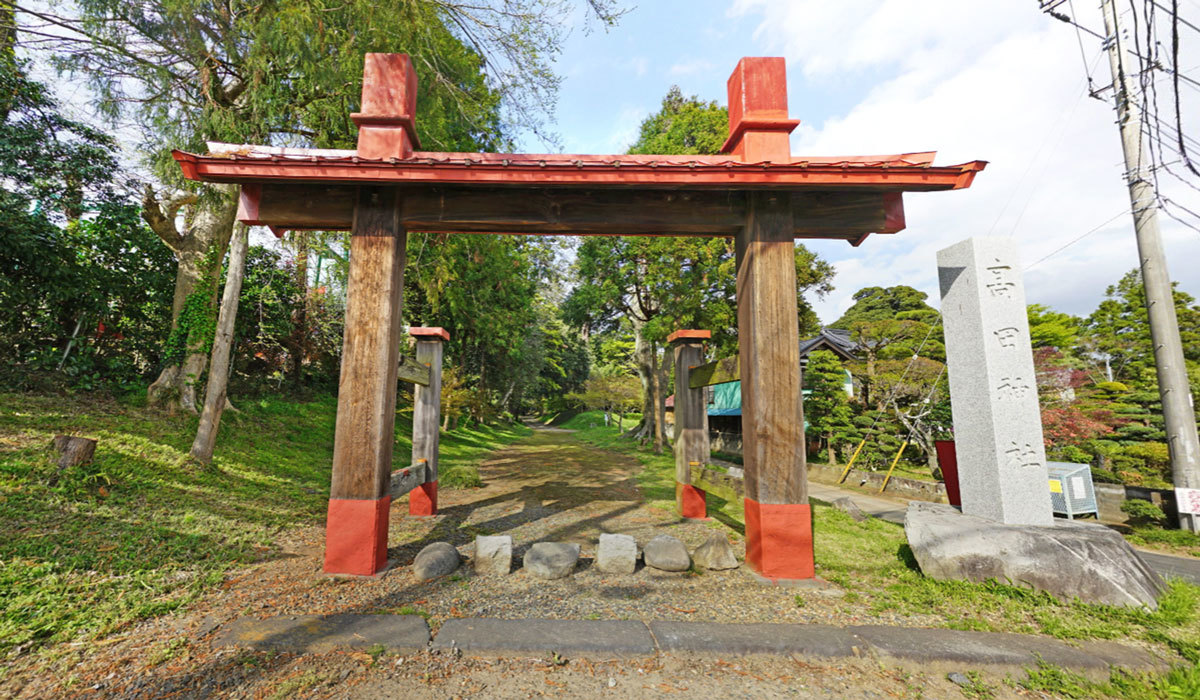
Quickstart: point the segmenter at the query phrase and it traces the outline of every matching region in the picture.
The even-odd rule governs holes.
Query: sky
[[[1093,311],[1107,288],[1138,263],[1111,89],[1099,100],[1086,96],[1088,72],[1098,87],[1112,82],[1101,42],[1043,14],[1034,0],[853,0],[644,0],[608,31],[578,23],[556,64],[563,78],[556,125],[565,153],[622,153],[634,141],[641,121],[657,110],[669,87],[726,105],[725,81],[741,56],[784,56],[787,62],[790,115],[802,122],[791,138],[793,155],[866,155],[938,150],[937,165],[981,159],[990,162],[969,190],[905,195],[907,229],[899,234],[873,236],[857,249],[839,240],[806,243],[836,267],[835,292],[813,302],[823,322],[831,322],[853,303],[852,294],[865,286],[910,285],[928,293],[931,305],[938,306],[936,251],[973,235],[1010,235],[1016,239],[1024,262],[1027,300],[1081,316]],[[1171,273],[1182,290],[1200,298],[1200,233],[1159,216]],[[1184,27],[1182,31],[1184,73],[1200,80],[1200,34]],[[1162,194],[1200,213],[1200,193],[1163,175]],[[1200,90],[1184,89],[1185,132],[1200,137]],[[1103,34],[1098,2],[1075,2],[1080,23]],[[1180,15],[1200,25],[1200,1],[1182,0]],[[526,138],[518,150],[544,152],[546,145]],[[1169,97],[1170,83],[1159,72],[1158,90]]]

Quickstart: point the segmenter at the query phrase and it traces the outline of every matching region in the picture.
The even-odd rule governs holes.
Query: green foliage
[[[1041,304],[1030,304],[1027,309],[1031,341],[1034,348],[1048,347],[1066,350],[1074,348],[1078,341],[1080,327],[1082,320],[1064,313],[1057,312]]]
[[[548,302],[544,293],[558,277],[555,240],[542,236],[493,236],[416,234],[409,237],[408,265],[405,278],[405,322],[411,325],[440,326],[450,331],[445,356],[458,369],[465,384],[474,392],[468,411],[476,420],[488,420],[488,412],[505,411],[514,415],[579,388],[588,374],[586,351],[581,341],[555,318],[557,312]]]
[[[171,256],[139,219],[136,209],[109,191],[116,167],[112,140],[96,130],[62,117],[44,87],[23,77],[22,65],[0,61],[0,93],[14,95],[0,128],[0,266],[0,375],[10,387],[30,387],[64,384],[90,390],[109,383],[129,384],[157,365],[159,343],[169,321],[171,294]]]
[[[45,86],[26,77],[27,65],[20,61],[0,61],[0,95],[4,95],[6,110],[0,123],[0,181],[4,192],[36,208],[32,215],[58,222],[64,219],[78,219],[89,202],[107,198],[116,166],[115,143],[111,137],[94,128],[62,116],[58,105]]]
[[[216,327],[216,323],[211,276],[207,275],[201,278],[197,286],[186,298],[173,328],[164,345],[163,362],[168,365],[178,365],[190,354],[207,354],[210,350]],[[206,264],[205,269],[213,269]]]
[[[851,414],[849,400],[844,387],[845,371],[838,357],[828,350],[817,350],[809,354],[807,368],[803,377],[806,389],[812,391],[804,400],[805,419],[808,424],[807,433],[810,438],[820,439],[828,448],[835,449],[838,444],[848,442]]]
[[[1106,297],[1084,323],[1088,349],[1102,360],[1106,358],[1116,380],[1154,385],[1154,353],[1140,272],[1135,268],[1106,290]],[[1200,361],[1200,307],[1190,295],[1176,290],[1173,295],[1186,360],[1193,365]]]
[[[1194,663],[1174,666],[1165,674],[1132,673],[1121,669],[1112,670],[1108,682],[1095,682],[1083,676],[1039,660],[1037,668],[1026,669],[1026,678],[1018,683],[1024,689],[1054,694],[1060,697],[1083,700],[1104,697],[1126,700],[1182,700],[1200,697],[1200,666]]]
[[[1167,517],[1160,507],[1149,501],[1138,499],[1126,499],[1120,506],[1121,511],[1129,516],[1132,523],[1141,525],[1152,524],[1164,524]]]
[[[718,154],[728,131],[728,110],[719,106],[715,101],[705,102],[696,97],[685,98],[678,86],[672,86],[663,100],[660,111],[642,121],[637,141],[628,151],[633,154],[689,155],[693,154],[708,155]]]
[[[568,398],[578,402],[589,410],[600,410],[604,412],[606,424],[609,422],[610,414],[615,412],[622,415],[636,409],[640,402],[640,394],[641,388],[639,380],[634,376],[617,368],[608,367],[595,369],[585,383],[582,391],[569,394]]]
[[[890,288],[874,287],[863,288],[853,295],[855,303],[835,322],[830,327],[850,331],[855,323],[900,319],[918,321],[931,325],[937,317],[937,311],[926,303],[927,294],[906,285],[898,285]]]

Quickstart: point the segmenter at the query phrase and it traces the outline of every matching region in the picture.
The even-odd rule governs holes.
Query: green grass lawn
[[[198,419],[149,410],[137,399],[0,394],[0,655],[56,642],[98,637],[115,632],[134,621],[178,608],[221,581],[229,568],[278,556],[275,535],[288,527],[323,523],[328,497],[336,401],[332,396],[306,402],[277,399],[247,401],[223,418],[214,463],[207,468],[186,459]],[[523,426],[474,426],[442,434],[440,462],[442,486],[478,482],[477,463],[484,455],[529,433]],[[100,440],[93,463],[60,471],[49,443],[57,433],[72,433]],[[407,465],[411,447],[411,409],[397,414],[395,463]]]
[[[1107,639],[1139,639],[1166,645],[1194,665],[1181,672],[1197,682],[1194,687],[1200,692],[1200,673],[1194,666],[1200,659],[1200,587],[1173,579],[1156,612],[1074,602],[1061,602],[1047,594],[996,582],[979,583],[940,581],[922,576],[908,546],[903,527],[872,517],[861,523],[822,502],[814,500],[814,543],[817,575],[845,589],[845,605],[864,614],[935,615],[944,627],[971,630],[1044,634],[1066,640]],[[577,437],[591,444],[636,455],[644,467],[638,478],[646,497],[657,506],[674,509],[674,459],[669,452],[659,455],[637,445],[634,441],[618,436],[614,427],[605,427],[585,412],[563,427],[578,427]],[[735,533],[745,528],[740,504],[724,502],[709,495],[709,515],[733,528]],[[1114,696],[1156,697],[1153,693],[1138,696],[1118,682],[1113,688],[1126,688]],[[1084,685],[1095,697],[1108,692],[1103,685]],[[1162,678],[1146,680],[1151,689]]]

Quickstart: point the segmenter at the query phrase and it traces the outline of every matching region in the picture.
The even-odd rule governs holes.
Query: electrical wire
[[[1098,231],[1119,218],[1128,214],[1130,209],[1125,209],[1112,217],[1062,246],[1030,265],[1025,267],[1025,271],[1030,270],[1050,258]]]

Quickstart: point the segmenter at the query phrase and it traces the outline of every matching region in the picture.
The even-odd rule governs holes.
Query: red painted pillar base
[[[676,501],[679,512],[683,518],[701,520],[707,520],[706,499],[706,492],[689,484],[676,482]]]
[[[414,516],[433,516],[437,514],[437,481],[432,481],[421,485],[412,490],[409,495],[409,515]]]
[[[771,580],[791,580],[810,579],[815,576],[813,548],[811,508],[809,504],[761,504],[747,497],[744,502],[746,531],[746,561],[754,571]]]
[[[376,500],[360,499],[329,499],[326,530],[326,551],[324,569],[327,573],[370,576],[385,568],[387,559],[388,519],[391,500],[389,495]]]

